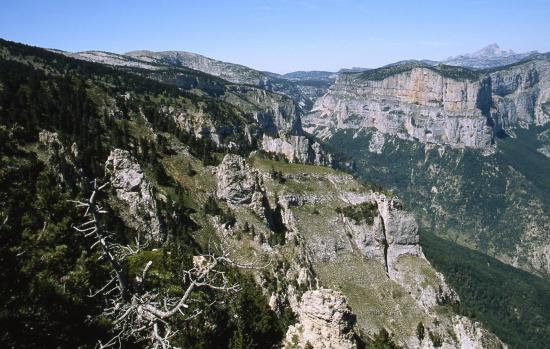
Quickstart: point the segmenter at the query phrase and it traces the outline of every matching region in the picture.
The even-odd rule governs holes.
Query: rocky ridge
[[[258,279],[261,285],[273,277],[286,286],[273,293],[266,287],[265,292],[275,310],[287,302],[298,316],[299,322],[288,329],[286,346],[304,348],[309,344],[321,348],[356,348],[354,331],[375,333],[381,328],[389,329],[398,343],[407,347],[434,347],[429,341],[419,342],[414,333],[416,324],[402,321],[410,316],[417,320],[421,319],[427,327],[442,335],[444,348],[461,347],[461,341],[474,343],[480,347],[499,347],[500,341],[466,318],[459,320],[439,315],[436,309],[445,304],[459,302],[458,296],[447,285],[442,275],[433,270],[425,258],[418,243],[418,227],[411,214],[403,210],[398,200],[364,189],[349,176],[328,169],[309,166],[312,172],[286,172],[294,168],[281,169],[284,182],[272,177],[269,168],[274,165],[276,172],[279,164],[253,156],[248,160],[229,154],[216,170],[217,182],[217,196],[227,202],[240,220],[244,219],[254,226],[254,232],[265,234],[267,242],[282,231],[275,231],[273,221],[283,223],[284,243],[266,245],[261,243],[254,251],[278,260],[282,259],[289,266]],[[346,207],[357,208],[362,204],[376,202],[377,209],[371,220],[358,222],[344,214]],[[375,295],[373,301],[356,297],[364,292],[403,292],[402,298],[388,302],[382,293]],[[238,228],[220,229],[220,234],[229,238],[235,235]],[[367,274],[374,278],[370,283],[347,281],[347,277],[363,279]],[[387,308],[400,314],[373,316],[371,312],[385,312]],[[445,331],[455,332],[457,340],[444,336]],[[350,265],[351,271],[343,270],[341,265]],[[384,291],[371,289],[375,285],[383,287]],[[346,298],[351,300],[351,313],[348,308]],[[336,283],[332,281],[336,276],[343,279]],[[460,332],[461,326],[471,329]],[[483,333],[482,337],[476,337],[475,333]],[[353,326],[354,314],[358,320]],[[339,272],[330,270],[339,268]]]
[[[332,80],[325,78],[320,81],[307,78],[299,79],[289,79],[270,73],[260,72],[244,66],[223,62],[187,52],[167,52],[157,53],[146,51],[138,51],[123,55],[97,51],[88,51],[74,54],[65,52],[64,54],[84,60],[128,68],[142,68],[149,72],[148,77],[168,83],[202,96],[206,91],[211,97],[227,103],[235,108],[233,113],[239,121],[235,125],[235,120],[213,120],[207,111],[208,107],[199,105],[195,108],[184,107],[180,108],[171,105],[164,106],[160,112],[173,119],[180,128],[198,138],[206,137],[220,147],[236,148],[243,146],[250,146],[254,139],[262,139],[258,143],[266,152],[285,157],[288,161],[329,165],[334,161],[330,155],[314,138],[305,134],[302,128],[301,121],[303,110],[311,107],[313,101],[301,94],[300,88],[315,98],[323,94]],[[196,75],[199,71],[213,76]],[[178,66],[187,69],[178,71]],[[226,80],[217,80],[213,77],[219,77]],[[303,86],[298,85],[303,80]]]

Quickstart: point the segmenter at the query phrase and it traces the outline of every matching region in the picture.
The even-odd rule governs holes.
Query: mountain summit
[[[512,50],[502,50],[497,43],[493,43],[473,53],[464,54],[453,57],[450,57],[441,63],[449,65],[470,67],[471,68],[491,68],[516,63],[530,56],[539,53],[536,51],[532,51],[524,53],[517,53]]]
[[[486,57],[505,57],[517,54],[512,50],[502,50],[497,43],[493,43],[471,54],[467,54],[466,56],[479,58]]]

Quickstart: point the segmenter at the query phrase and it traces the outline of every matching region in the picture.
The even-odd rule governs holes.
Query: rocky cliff
[[[503,345],[500,341],[469,319],[443,315],[437,309],[460,301],[441,275],[433,269],[425,258],[418,242],[418,226],[412,215],[404,210],[398,199],[369,190],[348,175],[323,167],[286,164],[253,156],[248,160],[229,154],[216,170],[217,182],[217,196],[226,201],[237,217],[237,223],[231,227],[220,227],[219,232],[233,243],[237,256],[242,256],[245,250],[247,255],[264,256],[280,266],[258,278],[260,285],[270,285],[276,280],[277,287],[264,287],[273,309],[282,309],[287,302],[298,317],[298,323],[290,327],[286,337],[286,347],[306,348],[310,345],[316,348],[356,348],[355,332],[374,334],[383,328],[391,332],[395,341],[404,346],[431,348],[438,345],[448,348],[462,347],[462,343],[474,343],[473,346],[495,348]],[[430,340],[419,341],[415,333],[419,321],[441,339],[441,344],[435,344]],[[253,237],[240,232],[244,220],[248,231],[254,231]]]
[[[542,125],[548,122],[549,118],[544,106],[548,103],[548,77],[550,66],[547,59],[531,59],[516,65],[483,71],[476,71],[463,68],[443,66],[430,66],[414,63],[386,67],[361,73],[341,73],[337,80],[325,95],[317,100],[310,114],[303,120],[306,130],[328,139],[336,129],[358,129],[375,128],[381,133],[423,142],[449,145],[456,148],[470,147],[481,148],[491,145],[495,136],[500,132],[515,126]]]
[[[447,144],[457,147],[482,147],[491,144],[491,129],[487,124],[487,116],[483,109],[490,103],[490,83],[489,79],[469,80],[457,80],[444,76],[429,68],[419,67],[379,80],[365,79],[362,74],[353,73],[341,74],[335,83],[324,96],[317,100],[310,115],[303,121],[308,130],[323,136],[325,130],[344,128],[377,128],[380,132],[408,139],[417,139],[423,142]]]
[[[497,127],[508,130],[516,126],[526,128],[532,125],[544,125],[550,121],[550,80],[550,61],[545,59],[533,59],[531,61],[490,72],[493,108],[492,114]]]

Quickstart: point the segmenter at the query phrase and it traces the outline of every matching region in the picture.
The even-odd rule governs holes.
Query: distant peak
[[[507,56],[515,54],[516,53],[512,50],[507,50],[509,51],[503,50],[501,49],[498,44],[494,43],[493,43],[470,55],[472,57],[490,57],[503,56]]]

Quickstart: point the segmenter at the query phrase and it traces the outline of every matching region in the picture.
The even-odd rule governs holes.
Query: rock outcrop
[[[284,138],[275,138],[265,135],[262,138],[261,148],[268,153],[284,156],[290,163],[309,163],[319,165],[332,165],[332,158],[331,154],[324,151],[319,143],[312,140],[305,136],[295,136],[295,135]]]
[[[161,222],[158,211],[157,206],[152,187],[145,177],[143,172],[138,162],[127,150],[115,149],[110,154],[105,165],[105,172],[109,177],[117,198],[121,206],[119,212],[121,218],[125,224],[139,232],[148,239],[156,242],[160,242],[164,239]]]
[[[353,330],[355,319],[348,305],[345,297],[340,292],[328,289],[321,289],[305,292],[302,296],[298,312],[299,323],[289,327],[286,336],[285,348],[307,348],[326,349],[348,349],[357,348],[357,344],[355,338],[355,334]]]
[[[362,252],[366,258],[373,258],[384,264],[386,271],[391,277],[395,270],[394,266],[397,260],[400,256],[407,255],[416,256],[424,258],[419,243],[418,226],[413,215],[409,212],[402,210],[400,202],[394,198],[389,198],[382,194],[373,194],[370,202],[374,202],[377,209],[377,213],[372,219],[372,223],[364,222],[358,222],[343,215],[341,217],[344,222],[345,229],[349,232],[358,248]]]
[[[244,158],[238,155],[228,154],[217,168],[216,173],[218,179],[217,192],[217,198],[224,200],[229,204],[236,206],[245,206],[249,208],[260,218],[266,222],[269,226],[273,226],[272,214],[263,184],[262,179],[258,172],[250,167]]]
[[[79,152],[76,143],[71,144],[70,149],[61,141],[57,132],[52,132],[45,130],[39,132],[38,138],[39,142],[45,149],[48,164],[58,176],[60,182],[66,184],[68,188],[77,189],[72,186],[80,186],[82,181],[83,175],[82,170],[79,166]]]

